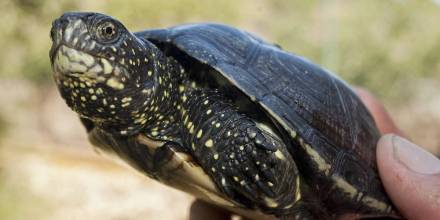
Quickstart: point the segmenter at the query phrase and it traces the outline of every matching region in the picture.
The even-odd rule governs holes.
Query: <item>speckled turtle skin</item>
[[[246,32],[220,24],[191,24],[132,33],[114,18],[99,13],[67,13],[54,21],[51,33],[53,43],[50,55],[55,80],[61,95],[71,109],[78,113],[89,135],[90,141],[100,149],[117,154],[131,165],[152,178],[195,195],[200,198],[251,218],[316,219],[333,219],[345,216],[362,217],[398,217],[384,190],[376,168],[375,147],[380,135],[370,114],[349,86],[329,72],[305,59],[266,42]]]

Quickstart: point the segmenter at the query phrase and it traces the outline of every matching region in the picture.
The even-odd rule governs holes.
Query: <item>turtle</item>
[[[68,12],[53,21],[50,33],[52,46],[49,52],[54,79],[60,94],[70,108],[77,113],[87,132],[90,142],[100,150],[115,154],[147,176],[170,186],[192,194],[205,201],[253,219],[334,219],[342,217],[384,217],[400,218],[398,213],[388,197],[381,182],[376,165],[375,148],[380,134],[370,113],[347,83],[329,71],[296,54],[284,50],[277,44],[269,43],[253,34],[224,24],[208,23],[183,24],[171,27],[131,32],[119,21],[111,16],[92,12]]]

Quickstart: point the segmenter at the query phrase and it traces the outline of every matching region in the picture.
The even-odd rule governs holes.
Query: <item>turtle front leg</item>
[[[296,165],[288,152],[284,143],[278,136],[264,129],[247,116],[240,113],[230,103],[218,93],[199,89],[195,89],[182,94],[182,104],[178,106],[182,121],[182,142],[192,153],[196,160],[214,181],[219,189],[231,199],[244,206],[251,208],[258,207],[266,212],[280,214],[286,212],[302,197],[299,186],[300,181]]]

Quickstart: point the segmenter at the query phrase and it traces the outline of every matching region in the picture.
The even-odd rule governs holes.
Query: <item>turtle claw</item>
[[[260,166],[260,172],[261,172],[263,177],[267,179],[269,182],[274,183],[277,181],[275,176],[267,167],[265,168],[262,166]],[[264,163],[263,165],[265,165]]]
[[[256,181],[257,186],[263,191],[266,196],[267,194],[267,197],[274,197],[276,196],[273,190],[265,183],[261,181]]]
[[[252,127],[247,129],[247,133],[250,138],[254,140],[255,145],[263,149],[270,151],[276,151],[277,149],[276,141],[274,139],[271,135],[263,130],[260,129],[256,127]]]

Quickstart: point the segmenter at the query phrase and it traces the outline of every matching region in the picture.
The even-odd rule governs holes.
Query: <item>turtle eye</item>
[[[106,43],[112,42],[117,38],[119,34],[117,28],[114,23],[107,21],[108,22],[104,22],[98,25],[97,31],[97,35],[100,40]]]

